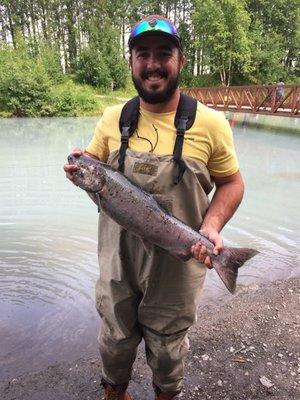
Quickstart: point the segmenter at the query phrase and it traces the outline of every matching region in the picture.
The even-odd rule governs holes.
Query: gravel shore
[[[276,282],[269,286],[254,287],[242,292],[237,292],[226,304],[200,308],[197,325],[190,330],[190,339],[191,349],[186,361],[185,387],[180,399],[185,400],[263,400],[300,400],[300,318],[299,314],[300,296],[300,279],[293,279],[282,282]],[[96,357],[92,359],[81,359],[71,363],[61,363],[49,366],[46,370],[11,378],[0,383],[0,400],[97,400],[101,399],[100,378],[100,360]],[[146,365],[142,347],[141,346],[134,368],[132,380],[129,389],[135,400],[153,400],[150,371]]]

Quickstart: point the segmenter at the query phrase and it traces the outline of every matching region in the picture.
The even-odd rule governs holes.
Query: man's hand
[[[207,251],[206,247],[199,242],[192,246],[191,250],[194,258],[203,263],[206,267],[210,269],[212,268],[212,264],[211,259],[207,253]],[[200,230],[200,233],[204,236],[208,238],[214,245],[213,254],[217,255],[222,251],[223,247],[223,241],[220,235],[216,230],[211,229],[208,229],[204,230]]]
[[[66,173],[66,177],[75,184],[73,181],[73,171],[75,171],[79,168],[75,165],[66,163],[65,165],[64,163],[64,170]],[[83,150],[78,148],[74,148],[72,151],[72,153],[75,157],[79,157],[84,154],[84,152]]]
[[[223,177],[213,177],[216,185],[216,190],[202,223],[200,232],[206,236],[214,245],[213,253],[218,255],[223,248],[223,241],[219,233],[227,222],[233,215],[241,201],[243,196],[244,185],[239,171],[229,176]],[[208,268],[212,268],[211,258],[207,254],[207,248],[200,243],[193,245],[191,250],[195,258],[206,265]]]

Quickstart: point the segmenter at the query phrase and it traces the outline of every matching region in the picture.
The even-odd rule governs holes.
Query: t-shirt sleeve
[[[107,162],[109,154],[108,140],[104,133],[103,126],[104,125],[105,113],[104,113],[97,125],[94,131],[94,134],[91,141],[86,148],[86,151],[91,154],[97,157],[100,161],[105,162]]]
[[[227,120],[222,116],[219,120],[213,138],[214,143],[212,155],[208,161],[207,167],[209,171],[211,176],[219,176],[219,177],[231,175],[235,173],[239,170],[239,165],[235,149],[233,138],[233,134],[229,124]]]

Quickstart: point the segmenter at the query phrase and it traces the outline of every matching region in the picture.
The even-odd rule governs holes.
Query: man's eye
[[[145,58],[149,55],[145,52],[141,52],[136,55],[140,58]]]
[[[161,52],[160,55],[162,57],[171,57],[172,53],[168,51],[163,51],[165,52]]]

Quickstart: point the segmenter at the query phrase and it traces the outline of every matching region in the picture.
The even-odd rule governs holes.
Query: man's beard
[[[142,74],[141,78],[135,78],[132,72],[132,80],[137,91],[140,97],[147,103],[152,104],[156,104],[163,103],[167,101],[172,97],[179,85],[180,76],[179,73],[174,77],[170,78],[166,88],[163,91],[155,92],[155,90],[151,91],[144,89],[141,82],[147,78],[147,73]],[[168,75],[164,72],[160,72],[162,77],[166,77]]]

